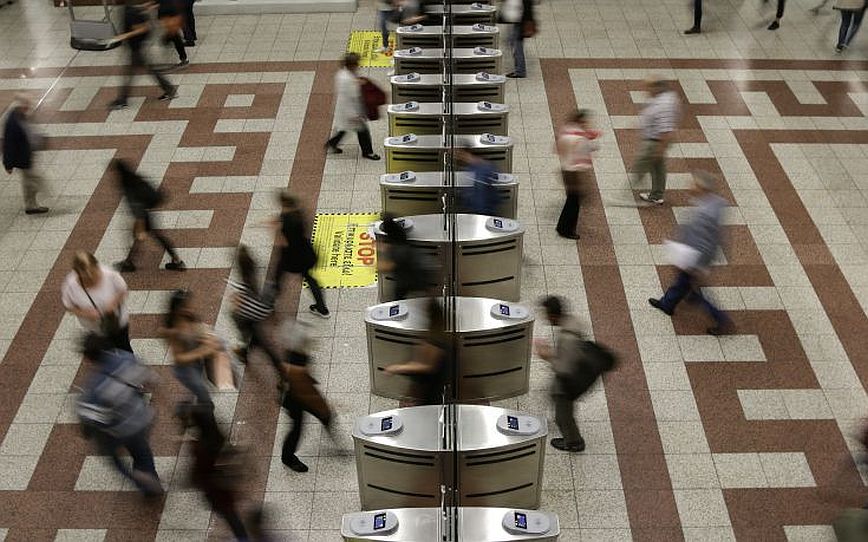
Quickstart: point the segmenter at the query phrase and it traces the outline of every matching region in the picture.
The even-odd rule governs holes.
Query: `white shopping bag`
[[[700,256],[699,251],[683,243],[668,240],[664,242],[664,248],[668,261],[673,265],[682,270],[687,271],[692,270],[698,263]]]

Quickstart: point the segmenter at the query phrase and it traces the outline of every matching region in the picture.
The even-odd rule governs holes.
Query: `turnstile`
[[[451,5],[452,25],[467,25],[478,24],[495,25],[497,16],[497,8],[491,5],[478,3],[475,2],[470,4]],[[425,9],[427,14],[435,16],[444,14],[444,5],[440,4],[428,5]]]
[[[504,88],[506,80],[504,75],[456,74],[452,77],[453,99],[457,102],[469,102],[488,101],[498,103],[504,103]],[[390,77],[393,103],[399,103],[411,101],[424,102],[443,102],[443,85],[442,74],[413,74],[419,76],[408,79],[406,75]]]
[[[456,297],[457,320],[454,333],[457,338],[457,347],[455,369],[456,395],[460,401],[495,400],[519,396],[528,392],[534,317],[529,309],[519,304],[478,297]],[[384,370],[387,366],[413,359],[415,347],[422,342],[427,334],[426,304],[430,298],[415,298],[381,304],[368,308],[365,318],[369,363],[370,386],[373,394],[396,399],[412,399],[413,381],[406,376],[389,374]]]
[[[442,48],[447,45],[443,26],[421,25],[399,26],[396,31],[397,47],[403,49],[412,47],[435,48]],[[461,25],[452,27],[452,47],[465,48],[472,48],[480,46],[488,48],[498,48],[499,29],[495,26],[480,24],[478,25]]]
[[[560,534],[558,515],[549,512],[520,509],[481,507],[458,507],[456,511],[458,530],[455,540],[463,542],[518,542],[522,541],[551,542],[556,541]],[[342,519],[341,535],[346,542],[440,542],[444,540],[443,510],[439,508],[397,508],[345,514]],[[447,514],[454,513],[448,509]]]
[[[454,259],[456,263],[456,281],[459,288],[455,295],[488,297],[518,302],[520,296],[521,270],[524,228],[516,220],[464,213],[455,215],[456,230],[452,236],[444,227],[444,218],[442,214],[415,215],[403,217],[405,226],[411,225],[407,233],[409,244],[427,257],[440,269],[447,268]],[[393,272],[383,271],[378,276],[379,301],[389,301],[395,299]],[[384,239],[379,222],[372,227],[372,232],[376,236],[379,253],[384,250],[381,245]],[[440,288],[443,284],[443,276],[436,276],[437,283],[430,286]]]
[[[387,107],[389,122],[389,136],[396,136],[410,133],[436,135],[443,134],[446,112],[444,103],[430,102],[424,103],[416,102],[395,103]],[[486,101],[474,103],[452,103],[451,117],[454,129],[457,133],[490,133],[498,135],[508,135],[508,119],[509,109],[507,105]]]
[[[380,179],[380,187],[383,212],[399,216],[423,214],[434,214],[443,212],[443,196],[447,192],[446,181],[443,172],[408,172],[382,175]],[[494,189],[497,194],[497,206],[494,213],[499,217],[515,218],[517,213],[518,195],[518,182],[512,174],[499,174]],[[472,212],[470,203],[474,185],[473,178],[464,172],[456,174],[455,184],[457,207],[457,212],[462,213]]]
[[[440,485],[451,478],[452,472],[456,468],[459,481],[458,502],[459,506],[486,506],[534,509],[539,507],[541,493],[547,430],[546,418],[495,407],[459,404],[446,406],[436,405],[402,408],[369,415],[356,420],[353,433],[361,508],[365,510],[410,507],[439,507],[441,499]],[[446,414],[453,414],[456,420],[457,442],[446,442],[452,435],[443,421]]]
[[[414,48],[410,49],[398,49],[393,53],[395,74],[421,73],[438,74],[443,73],[444,50],[440,48]],[[483,53],[479,48],[452,48],[452,54],[454,73],[473,74],[480,72],[485,72],[498,74],[502,72],[502,52],[498,49],[491,49],[485,48]]]
[[[431,171],[442,171],[444,167],[444,156],[447,149],[447,144],[440,135],[422,135],[407,134],[403,136],[389,137],[385,139],[384,146],[386,157],[386,173],[397,173],[408,170],[420,172]],[[508,173],[512,172],[512,154],[513,144],[510,138],[498,135],[495,139],[488,138],[484,135],[454,135],[453,140],[456,148],[470,149],[476,154],[492,163],[499,172]]]

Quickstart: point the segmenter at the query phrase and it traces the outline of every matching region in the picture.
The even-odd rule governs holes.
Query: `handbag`
[[[667,259],[672,265],[684,271],[690,271],[696,266],[700,258],[700,252],[694,248],[680,242],[668,240],[664,242],[664,248]]]
[[[120,333],[121,329],[120,320],[118,314],[114,312],[110,313],[103,313],[92,298],[86,288],[82,285],[82,289],[95,309],[100,315],[100,334],[105,337],[115,337]]]
[[[538,32],[538,27],[536,21],[532,20],[527,20],[522,23],[522,38],[530,38],[535,36]]]
[[[362,100],[365,110],[366,117],[370,120],[376,120],[380,118],[379,108],[386,104],[386,96],[385,92],[369,79],[365,78],[361,78],[361,90]]]

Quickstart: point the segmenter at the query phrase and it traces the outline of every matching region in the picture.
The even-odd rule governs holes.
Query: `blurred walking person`
[[[389,25],[394,18],[397,10],[394,0],[377,0],[377,17],[378,27],[380,31],[382,44],[378,51],[387,55],[392,55],[392,48],[390,42],[390,38]]]
[[[671,316],[679,303],[686,298],[688,302],[699,303],[714,320],[715,324],[707,330],[709,334],[718,335],[725,333],[731,326],[731,321],[727,316],[702,294],[699,282],[711,264],[722,244],[722,215],[727,202],[715,192],[717,180],[710,173],[700,171],[693,174],[694,185],[692,189],[694,212],[689,222],[680,228],[675,241],[668,244],[672,261],[679,269],[679,273],[673,285],[669,287],[664,296],[659,299],[652,298],[648,300],[650,305]]]
[[[41,147],[41,139],[30,123],[31,103],[26,96],[18,95],[6,119],[3,134],[3,164],[7,173],[11,175],[16,168],[21,171],[22,190],[25,206],[25,213],[29,215],[47,213],[49,209],[37,203],[37,194],[44,190],[45,182],[43,178],[34,167],[34,152]]]
[[[286,411],[292,423],[290,429],[284,438],[281,454],[282,463],[293,471],[301,473],[309,471],[308,467],[296,455],[303,428],[303,417],[305,412],[310,413],[321,422],[327,432],[331,432],[333,417],[331,409],[316,386],[317,382],[309,372],[310,354],[310,338],[304,322],[296,320],[285,335],[288,339],[286,363],[281,370],[284,374],[287,387],[282,396],[282,406]]]
[[[848,48],[853,38],[859,30],[865,14],[867,5],[865,0],[838,0],[835,5],[834,9],[839,11],[841,19],[837,43],[835,48],[837,53],[841,53],[844,49]]]
[[[684,31],[684,34],[686,35],[701,34],[701,23],[703,14],[702,7],[703,9],[702,0],[693,0],[694,21],[692,27]]]
[[[403,363],[393,364],[384,368],[386,373],[392,375],[402,375],[410,380],[409,396],[408,400],[402,401],[401,406],[413,406],[437,404],[441,403],[449,369],[448,354],[450,348],[445,319],[442,306],[437,298],[432,297],[428,299],[426,308],[428,319],[428,331],[422,342],[417,345],[414,350],[413,359]]]
[[[641,183],[645,175],[650,173],[652,181],[651,192],[638,194],[640,199],[653,204],[662,205],[664,201],[663,197],[666,186],[666,152],[669,146],[680,117],[680,102],[677,94],[669,88],[668,82],[657,77],[647,79],[645,85],[649,98],[640,114],[641,131],[643,139],[639,153],[633,167],[635,184]]]
[[[133,77],[137,70],[144,69],[155,78],[163,93],[158,99],[163,100],[169,100],[177,97],[177,87],[173,85],[149,63],[145,51],[145,44],[150,28],[146,2],[139,0],[125,0],[123,12],[124,20],[124,32],[116,37],[115,40],[127,42],[129,54],[129,61],[127,65],[122,86],[119,95],[110,105],[110,109],[121,109],[128,106],[128,98]]]
[[[145,387],[151,379],[151,372],[139,362],[131,352],[114,347],[110,341],[96,333],[91,333],[84,338],[82,352],[94,365],[94,370],[88,377],[83,387],[76,409],[85,436],[95,440],[101,455],[109,456],[118,471],[133,482],[140,491],[147,496],[156,496],[162,494],[163,490],[155,467],[154,458],[149,442],[149,433],[154,417],[154,412],[145,398]],[[132,468],[128,467],[119,454],[120,447],[126,449],[132,459]]]
[[[466,206],[470,212],[490,216],[495,216],[499,200],[496,184],[498,180],[498,172],[494,165],[489,161],[475,153],[472,149],[456,149],[455,154],[458,164],[465,172],[472,181],[473,185]]]
[[[124,160],[115,158],[110,162],[110,169],[115,173],[118,184],[134,220],[132,231],[133,235],[133,241],[127,257],[115,266],[120,272],[132,272],[136,270],[135,257],[143,242],[150,236],[160,244],[170,256],[171,261],[164,265],[167,270],[184,271],[186,267],[168,238],[159,231],[154,229],[152,224],[151,213],[153,209],[161,204],[164,198],[163,193],[135,172],[131,166]]]
[[[192,310],[191,296],[187,290],[176,290],[170,298],[168,311],[164,319],[164,324],[159,333],[167,341],[174,364],[173,373],[180,383],[191,392],[197,403],[209,409],[213,413],[213,402],[206,382],[205,371],[205,361],[218,354],[224,348],[217,338],[203,324]]]
[[[263,300],[258,288],[258,280],[256,274],[256,265],[246,245],[239,245],[236,261],[239,278],[235,280],[229,280],[229,286],[234,290],[230,298],[232,305],[232,317],[242,337],[243,345],[237,353],[243,362],[247,362],[250,352],[255,349],[261,349],[269,358],[276,370],[280,368],[281,358],[269,343],[265,335],[263,322],[273,314],[273,305]]]
[[[184,16],[182,12],[184,8],[181,4],[184,0],[158,0],[157,15],[164,32],[162,39],[164,45],[172,43],[179,57],[178,67],[186,66],[189,63],[182,34],[182,29],[184,25]]]
[[[537,25],[534,13],[534,0],[505,0],[502,7],[502,17],[503,21],[510,24],[507,40],[513,52],[513,71],[507,74],[506,77],[513,78],[526,78],[527,70],[524,46],[524,39],[535,36],[537,29]]]
[[[343,67],[335,74],[335,107],[334,116],[336,133],[326,142],[326,147],[336,154],[344,152],[338,146],[348,130],[356,132],[363,157],[372,160],[380,160],[380,156],[374,153],[371,134],[367,125],[367,113],[362,98],[361,86],[364,81],[358,76],[359,56],[354,53],[347,53],[343,59]]]
[[[381,276],[381,280],[385,280],[385,275],[389,275],[394,286],[393,298],[398,300],[430,294],[434,283],[434,274],[433,264],[429,264],[425,256],[408,242],[407,234],[402,224],[392,215],[386,214],[383,218],[380,228],[385,235],[377,238],[384,242],[378,245],[377,269]]]
[[[590,121],[590,111],[583,109],[578,109],[560,128],[557,137],[556,145],[566,197],[556,228],[557,233],[562,237],[570,239],[576,239],[580,237],[577,232],[580,209],[584,191],[590,182],[589,173],[593,168],[592,153],[598,149],[597,140],[601,133],[591,128]]]
[[[82,326],[87,332],[96,333],[107,339],[116,348],[132,352],[129,334],[129,316],[125,303],[128,293],[128,287],[121,275],[114,270],[99,263],[93,253],[78,251],[74,257],[71,272],[66,276],[61,289],[61,299],[66,310],[76,316]]]
[[[310,273],[311,269],[316,265],[317,256],[309,237],[304,216],[297,199],[287,191],[281,191],[278,196],[281,207],[281,214],[274,224],[279,230],[277,245],[281,247],[281,252],[278,263],[271,280],[275,300],[280,291],[282,278],[285,273],[300,274],[303,280],[307,283],[316,303],[309,306],[309,310],[314,314],[323,318],[329,318],[330,314],[320,285]]]

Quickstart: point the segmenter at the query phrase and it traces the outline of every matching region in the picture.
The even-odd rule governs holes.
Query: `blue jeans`
[[[710,315],[719,326],[729,321],[728,317],[703,296],[700,289],[693,286],[693,276],[684,271],[680,271],[675,283],[667,290],[660,302],[662,308],[670,312],[686,297],[689,302],[695,302],[700,304]]]
[[[840,10],[841,20],[837,45],[839,47],[848,46],[859,29],[863,19],[866,9],[864,8],[858,11],[846,10]]]
[[[101,435],[98,441],[101,453],[109,456],[120,473],[127,478],[133,481],[140,490],[148,491],[132,475],[133,471],[144,472],[158,479],[153,456],[148,439],[149,429],[144,429],[138,433],[125,438],[113,438],[107,435]],[[118,447],[126,448],[132,459],[132,471],[122,462],[118,454]]]
[[[378,13],[378,23],[379,29],[381,33],[382,39],[382,45],[385,49],[389,47],[389,37],[388,22],[393,13],[392,11],[382,11],[381,9]]]
[[[513,50],[514,58],[514,74],[521,76],[526,76],[526,63],[523,42],[523,27],[521,23],[513,23],[509,33],[508,41]]]
[[[205,405],[212,404],[209,391],[206,385],[201,362],[193,362],[195,363],[178,364],[174,364],[173,371],[178,381],[194,395],[198,403]]]

